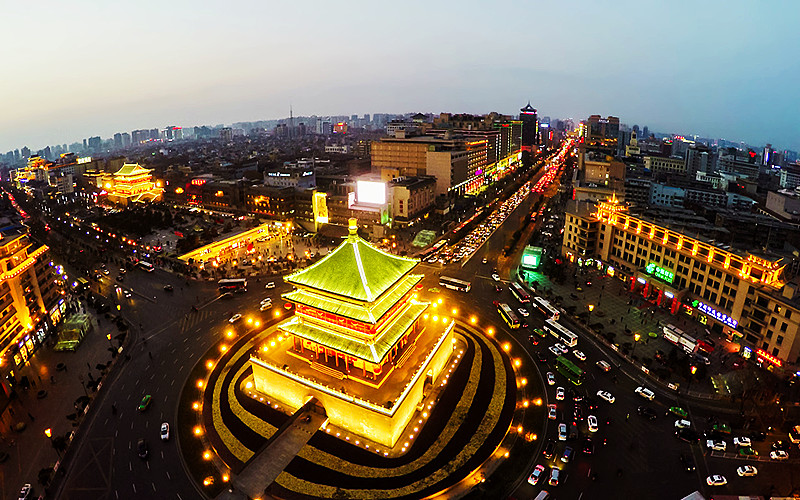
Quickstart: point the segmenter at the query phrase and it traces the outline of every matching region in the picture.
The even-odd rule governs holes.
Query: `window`
[[[783,322],[780,329],[781,332],[786,332],[788,327],[787,323]]]
[[[772,317],[770,321],[770,326],[775,326],[777,322],[777,318],[773,317]]]
[[[767,348],[768,350],[769,344],[768,342],[767,342],[763,342],[762,347],[762,349],[766,350]]]
[[[770,330],[768,330],[765,336],[765,338],[770,339],[772,338],[773,334],[774,333]]]
[[[779,350],[777,347],[772,349],[772,355],[777,357],[779,354]]]
[[[790,309],[787,308],[784,314],[784,317],[787,319],[791,319],[791,317],[792,313]]]
[[[780,335],[779,334],[776,338],[776,343],[778,346],[782,345],[782,344],[784,337]]]

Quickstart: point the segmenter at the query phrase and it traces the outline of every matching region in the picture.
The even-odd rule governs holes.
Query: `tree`
[[[38,477],[38,481],[41,485],[46,487],[49,483],[54,468],[49,467],[47,468],[43,468],[39,470]]]

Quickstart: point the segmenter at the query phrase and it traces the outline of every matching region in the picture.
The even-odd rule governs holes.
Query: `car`
[[[711,475],[713,476],[708,476],[706,481],[709,486],[723,486],[727,484],[727,481],[725,477],[720,475]]]
[[[699,439],[698,433],[690,428],[679,428],[676,432],[676,437],[686,442],[691,443],[696,443]]]
[[[518,307],[518,311],[522,317],[527,317],[531,314],[524,308],[520,307],[519,309]]]
[[[233,324],[241,320],[242,319],[242,315],[238,313],[236,314],[235,314],[228,320],[230,324]]]
[[[528,340],[535,346],[537,346],[539,343],[539,338],[533,335],[529,335]]]
[[[657,412],[651,408],[646,406],[639,406],[637,409],[637,414],[652,421],[657,418]]]
[[[164,290],[170,292],[174,291],[174,289],[173,285],[169,284],[167,284],[163,286],[163,288]]]
[[[567,437],[567,427],[565,423],[560,423],[558,427],[558,437],[559,441],[566,441]]]
[[[123,296],[126,298],[130,298],[132,297],[132,293],[130,291],[126,290],[123,291]]]
[[[147,410],[150,404],[152,399],[152,395],[146,394],[142,399],[137,409],[141,412]]]
[[[32,489],[31,484],[27,483],[25,484],[24,484],[20,491],[19,496],[19,500],[26,500],[29,498]]]
[[[613,404],[615,400],[614,396],[610,393],[609,392],[601,390],[597,392],[597,396],[606,401]]]
[[[500,280],[500,276],[496,273],[492,273],[491,277],[494,281],[499,282]]]
[[[483,263],[481,264],[486,264],[488,263],[488,259],[487,258],[483,258],[481,262]],[[533,484],[535,484],[534,482]]]
[[[537,360],[541,363],[546,363],[547,361],[547,359],[544,353],[542,352],[538,352],[537,355]]]
[[[597,432],[598,430],[598,422],[596,416],[592,415],[588,415],[587,420],[588,428],[590,432]]]
[[[787,452],[782,450],[775,450],[770,452],[770,458],[774,460],[787,460],[789,456]]]
[[[542,338],[544,338],[546,337],[546,333],[543,329],[537,328],[533,328],[532,331],[537,335]]]
[[[499,293],[503,291],[502,287],[498,285],[498,286],[493,287],[495,288],[495,292]]]
[[[575,393],[570,390],[570,394],[572,398],[572,401],[576,403],[583,401],[583,396],[578,393]]]
[[[119,275],[114,279],[118,282],[123,282],[124,280],[124,276],[120,275]]]
[[[549,404],[548,407],[548,418],[554,420],[557,418],[557,408],[555,404]]]
[[[581,405],[577,404],[574,406],[573,417],[574,422],[577,422],[583,420],[582,413]]]
[[[543,451],[543,455],[548,459],[552,459],[555,449],[555,442],[551,439],[550,438],[547,442]]]
[[[259,310],[262,312],[271,308],[272,307],[272,303],[270,302],[266,302],[268,303],[262,303],[260,306]]]
[[[273,282],[268,282],[265,286],[266,289],[274,289],[275,287],[275,283]]]
[[[589,455],[593,454],[594,450],[594,446],[593,441],[591,437],[587,437],[583,439],[582,444],[582,452]]]
[[[733,443],[735,446],[748,447],[752,445],[750,438],[746,437],[734,437],[733,439]]]
[[[635,393],[636,393],[648,400],[652,401],[655,397],[655,393],[651,390],[643,386],[640,386],[635,389]]]
[[[677,419],[674,424],[675,428],[680,429],[690,428],[691,426],[691,422],[687,420],[683,419]]]
[[[167,441],[169,440],[170,432],[169,424],[165,422],[164,421],[161,425],[160,430],[160,436],[162,441]]]
[[[707,440],[706,443],[707,448],[717,451],[726,451],[727,446],[725,441],[717,440]]]
[[[560,460],[565,463],[569,463],[573,456],[573,448],[569,446],[566,446],[564,450]]]
[[[119,268],[118,272],[121,276],[122,275],[126,274],[127,270],[123,268]]]
[[[739,448],[738,453],[739,455],[745,457],[756,456],[759,454],[753,448],[748,446],[749,447],[743,447]]]
[[[773,443],[772,442],[771,448],[772,450],[789,452],[789,443],[787,443],[781,440],[779,440]]]
[[[696,466],[693,459],[690,455],[680,454],[680,461],[683,465],[686,472],[692,472],[696,470]]]
[[[751,465],[744,465],[737,468],[737,474],[741,477],[749,477],[756,476],[758,472],[757,468]]]
[[[701,362],[706,365],[710,365],[712,363],[711,362],[708,357],[699,354],[695,354],[695,358],[700,362]]]
[[[528,483],[535,486],[543,476],[545,469],[543,465],[537,464],[533,471],[529,476]]]
[[[103,269],[102,272],[105,275],[109,275],[110,273],[111,272],[107,269]]]
[[[724,423],[717,423],[712,426],[712,429],[718,432],[725,434],[731,434],[732,431],[730,426]]]
[[[554,344],[554,346],[559,350],[562,355],[565,354],[566,354],[569,352],[567,348],[563,344],[559,343]]]
[[[573,350],[572,352],[575,357],[579,360],[581,361],[585,361],[586,360],[586,356],[585,355],[582,351],[578,350]]]
[[[558,349],[554,346],[550,346],[549,345],[548,350],[556,356],[561,356],[561,353],[559,349]]]
[[[144,439],[140,438],[137,442],[137,452],[138,456],[142,459],[147,459],[149,455],[149,451],[148,446]]]
[[[547,378],[548,385],[555,385],[556,381],[554,374],[551,372],[547,372],[546,376]]]
[[[556,486],[559,484],[560,470],[556,467],[552,467],[551,469],[551,473],[548,484],[552,486]]]
[[[559,386],[556,390],[556,400],[564,400],[565,398],[565,391],[564,387]]]
[[[667,412],[667,416],[671,414],[677,416],[681,418],[686,419],[688,418],[688,412],[684,409],[680,407],[676,406],[671,406]]]

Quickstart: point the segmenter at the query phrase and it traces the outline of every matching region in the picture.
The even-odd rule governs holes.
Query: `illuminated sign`
[[[289,173],[279,172],[268,172],[267,175],[273,177],[289,177],[290,175]]]
[[[693,307],[702,312],[714,318],[718,321],[723,323],[728,326],[735,329],[738,325],[738,322],[726,314],[720,312],[708,305],[697,300],[693,301]]]
[[[359,180],[356,184],[357,199],[359,203],[382,205],[386,203],[386,183],[377,181],[367,181]]]
[[[667,269],[658,266],[654,263],[649,263],[645,269],[646,272],[663,281],[671,284],[674,280],[674,273],[673,273]]]
[[[77,165],[78,164],[83,164],[88,163],[92,161],[92,158],[90,157],[81,157],[76,160]]]
[[[782,360],[779,358],[771,355],[765,351],[761,349],[757,349],[756,353],[758,357],[763,359],[779,367],[782,366]]]
[[[326,201],[327,194],[324,192],[314,192],[312,199],[312,206],[316,223],[328,223],[329,220],[327,204],[327,199]]]
[[[637,277],[637,281],[642,284],[646,284],[646,280],[643,278],[639,277],[638,279]]]
[[[671,299],[674,298],[674,294],[668,291],[665,291],[664,294],[667,297]]]

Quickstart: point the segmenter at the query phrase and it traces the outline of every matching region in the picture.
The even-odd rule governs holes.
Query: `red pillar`
[[[671,308],[670,309],[670,313],[674,315],[678,313],[680,306],[679,302],[676,296],[672,300]]]
[[[649,293],[650,283],[648,282],[646,282],[643,291],[643,295],[646,300],[649,298]]]
[[[661,306],[661,304],[663,296],[663,290],[659,289],[661,290],[658,290],[657,304],[659,306]]]
[[[636,281],[635,277],[631,277],[630,292],[635,292],[635,287]]]

